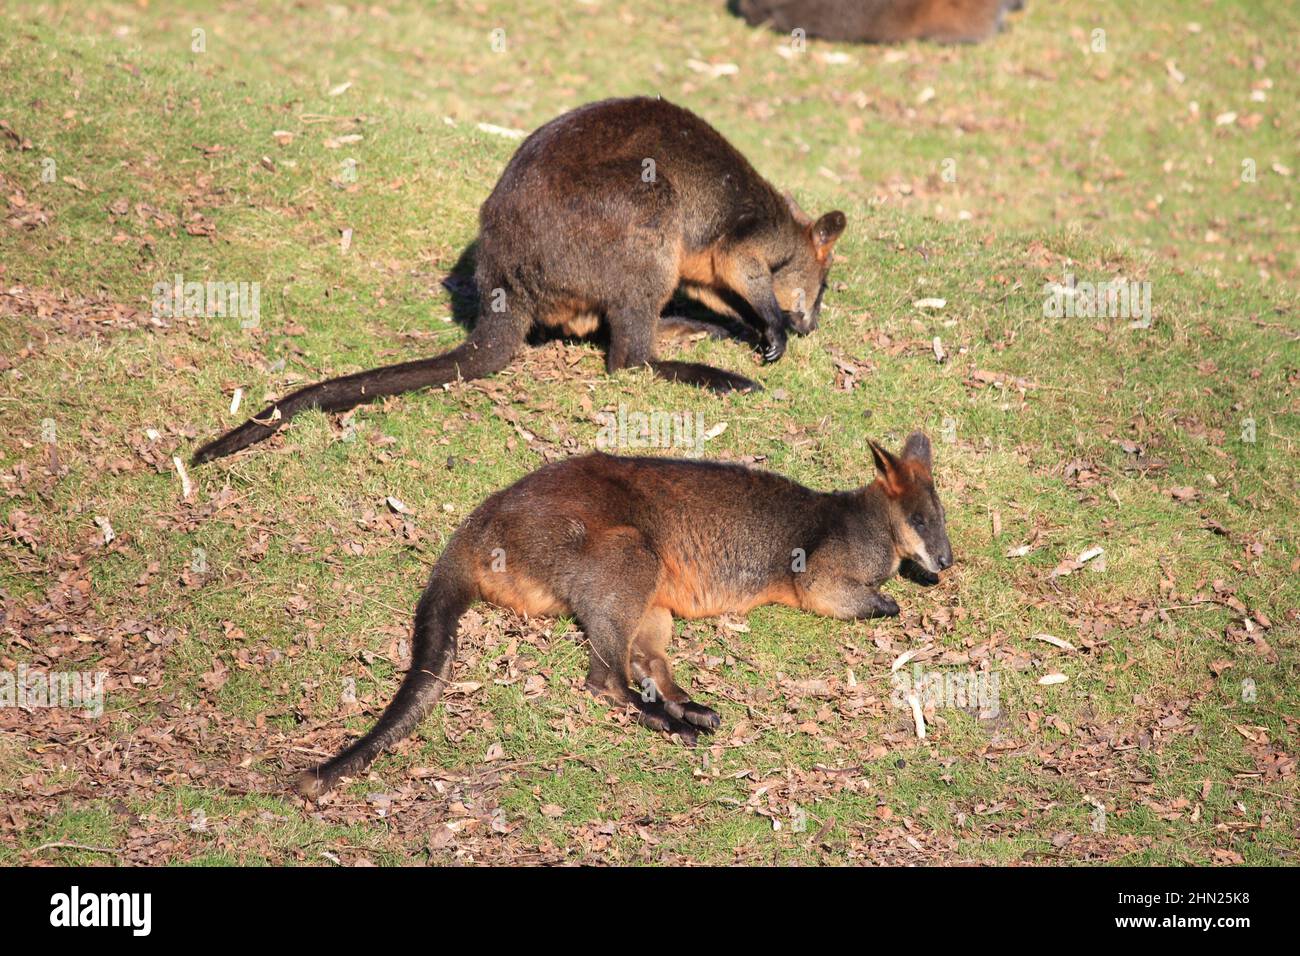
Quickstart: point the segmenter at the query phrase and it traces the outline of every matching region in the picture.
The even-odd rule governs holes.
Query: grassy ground
[[[1297,795],[1300,412],[1297,12],[1283,4],[1154,1],[1134,8],[1037,0],[988,46],[864,48],[814,42],[793,57],[711,1],[342,5],[306,1],[244,13],[241,5],[8,4],[0,29],[0,671],[106,671],[104,715],[0,707],[0,863],[951,862],[1293,863],[1300,847]],[[914,426],[931,432],[958,565],[936,589],[890,584],[904,611],[895,622],[845,624],[769,607],[740,620],[678,624],[679,675],[725,718],[713,745],[688,751],[641,730],[580,692],[586,654],[574,621],[524,620],[481,605],[466,618],[456,687],[407,745],[319,808],[284,795],[282,781],[365,727],[396,687],[413,603],[446,535],[485,495],[545,461],[593,447],[600,410],[701,411],[708,427],[727,423],[706,454],[756,462],[818,487],[848,487],[869,479],[868,436],[895,444]],[[757,374],[768,390],[721,400],[632,373],[609,379],[594,345],[550,343],[489,381],[403,398],[338,419],[312,413],[256,452],[195,471],[189,501],[170,462],[291,385],[442,349],[462,337],[440,282],[474,234],[476,211],[516,143],[477,125],[528,129],[584,100],[656,91],[703,114],[809,210],[844,209],[850,219],[820,330]],[[927,672],[997,675],[996,708],[930,707],[925,741],[891,699],[890,663],[910,649]],[[185,279],[261,283],[261,319],[151,316],[155,282]],[[1046,315],[1045,283],[1150,282],[1152,322]],[[671,345],[681,354],[746,372],[754,359],[734,342]]]

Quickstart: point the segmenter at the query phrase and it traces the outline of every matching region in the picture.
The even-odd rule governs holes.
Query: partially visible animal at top
[[[787,34],[801,29],[806,36],[838,41],[891,44],[915,40],[928,40],[945,44],[976,43],[989,39],[1003,28],[1005,12],[1023,9],[1023,0],[735,0],[734,9],[752,26],[764,25]]]

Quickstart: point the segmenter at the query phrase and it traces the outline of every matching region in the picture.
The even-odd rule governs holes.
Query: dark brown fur
[[[783,33],[802,28],[807,36],[850,42],[897,43],[912,40],[930,40],[941,43],[974,43],[988,39],[1001,29],[1005,11],[1020,9],[1022,0],[736,0],[735,7],[751,26],[767,25]]]
[[[482,207],[475,279],[479,296],[479,317],[466,343],[441,356],[372,370],[310,386],[282,399],[245,424],[201,448],[194,456],[196,464],[223,456],[270,436],[295,413],[310,407],[336,412],[385,396],[494,373],[506,366],[535,327],[549,327],[575,335],[587,335],[602,321],[608,328],[607,370],[646,366],[662,377],[723,391],[757,387],[750,379],[699,364],[657,360],[654,350],[659,314],[677,289],[751,319],[761,331],[765,360],[776,361],[784,351],[788,327],[803,334],[815,328],[834,243],[845,228],[845,215],[834,211],[813,222],[763,178],[720,134],[693,113],[659,99],[634,98],[602,101],[573,110],[539,128],[523,142]]]
[[[716,712],[696,702],[674,681],[666,654],[674,617],[694,618],[746,612],[759,605],[778,603],[841,619],[897,615],[900,608],[879,587],[907,562],[927,584],[953,562],[942,509],[932,482],[929,440],[914,432],[898,457],[873,444],[877,480],[852,492],[816,492],[776,474],[713,462],[589,455],[545,466],[485,500],[458,528],[437,563],[416,611],[411,668],[374,729],[333,759],[299,776],[297,786],[305,795],[316,796],[367,767],[374,757],[409,734],[437,699],[450,675],[455,654],[457,621],[472,602],[480,599],[530,615],[574,615],[580,621],[591,651],[587,689],[621,704],[633,706],[646,726],[678,735],[687,744],[720,726]]]

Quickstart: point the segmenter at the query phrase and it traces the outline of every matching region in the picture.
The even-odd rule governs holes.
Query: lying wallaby
[[[925,434],[915,432],[897,457],[872,442],[877,479],[854,491],[817,492],[773,473],[717,462],[590,455],[547,465],[485,500],[457,529],[435,566],[415,613],[411,665],[396,695],[373,729],[337,756],[296,779],[300,792],[314,797],[367,767],[379,753],[409,735],[437,699],[451,675],[459,617],[479,598],[530,615],[574,615],[589,642],[588,691],[636,708],[644,725],[677,735],[689,745],[721,724],[715,711],[694,701],[673,680],[666,653],[674,615],[687,618],[709,617],[777,602],[843,620],[898,615],[899,606],[879,589],[905,562],[915,566],[913,575],[930,584],[953,562],[943,511],[931,477],[931,448]]]
[[[442,355],[363,372],[305,387],[270,406],[253,419],[197,450],[195,464],[224,456],[270,436],[289,418],[308,407],[337,412],[385,396],[491,374],[507,366],[533,327],[552,327],[577,336],[592,333],[603,319],[608,329],[608,371],[648,365],[658,376],[724,391],[757,387],[750,379],[701,364],[658,360],[653,352],[659,313],[678,287],[704,301],[727,307],[756,322],[762,334],[765,361],[776,361],[784,352],[788,327],[805,334],[816,326],[833,247],[846,225],[845,215],[837,210],[812,221],[770,184],[717,131],[689,111],[658,99],[634,98],[596,102],[564,114],[533,132],[520,146],[482,207],[475,279],[479,295],[479,317],[466,342]]]
[[[1022,9],[1023,0],[736,0],[736,9],[752,27],[766,24],[783,33],[802,29],[805,35],[840,41],[880,43],[895,43],[917,39],[932,40],[941,43],[975,43],[989,38],[1002,29],[1005,11]]]

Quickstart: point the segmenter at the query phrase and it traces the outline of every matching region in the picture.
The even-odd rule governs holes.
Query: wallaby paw
[[[787,343],[786,337],[783,333],[773,337],[766,338],[762,355],[765,363],[770,364],[776,362],[784,355]]]
[[[870,616],[875,617],[897,617],[900,613],[900,608],[897,602],[891,596],[884,594],[880,594],[876,600]]]
[[[906,559],[901,564],[899,573],[903,577],[913,582],[927,587],[934,586],[940,583],[939,575],[930,571],[912,560]]]

